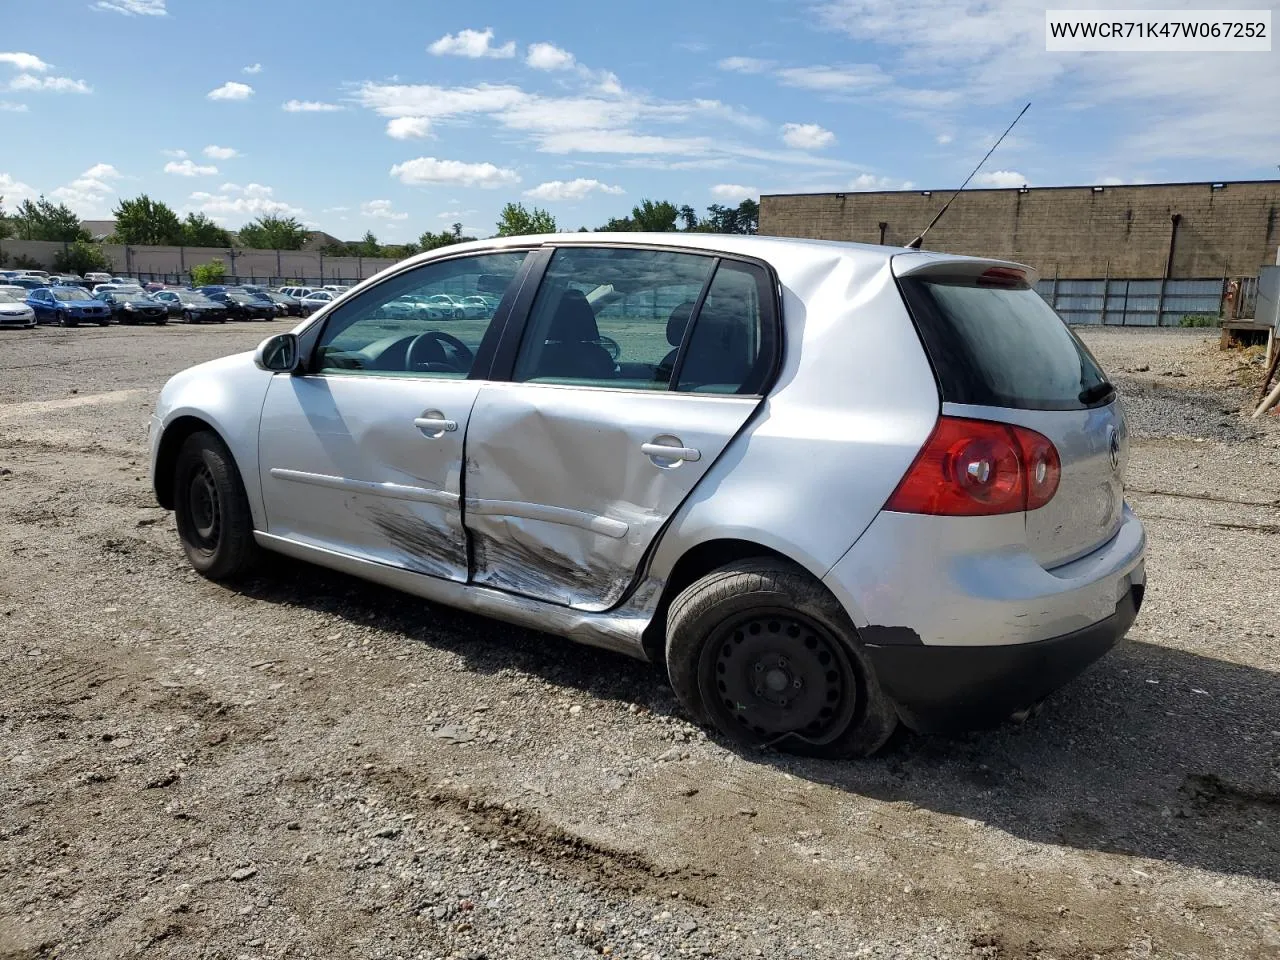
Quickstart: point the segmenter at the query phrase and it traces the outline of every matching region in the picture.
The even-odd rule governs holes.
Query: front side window
[[[442,303],[437,296],[459,297],[492,292],[499,300],[519,271],[527,252],[508,251],[431,262],[400,274],[341,304],[328,315],[315,354],[314,370],[321,373],[393,376],[418,376],[461,379],[469,376],[476,354],[492,320],[492,312],[468,317],[450,303]]]

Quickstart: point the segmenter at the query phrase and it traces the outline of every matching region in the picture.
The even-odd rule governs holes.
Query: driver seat
[[[570,287],[562,292],[547,330],[545,342],[538,358],[537,367],[527,379],[552,378],[565,378],[594,380],[613,379],[616,374],[614,362],[608,351],[599,342],[600,336],[594,312],[582,291]]]

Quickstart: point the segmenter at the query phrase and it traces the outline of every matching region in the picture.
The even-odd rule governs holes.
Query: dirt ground
[[[954,738],[903,735],[872,761],[839,764],[736,751],[682,718],[658,668],[433,606],[285,559],[236,592],[190,573],[169,515],[154,505],[147,480],[145,421],[164,378],[191,364],[250,347],[281,322],[202,327],[2,331],[0,355],[0,958],[75,957],[279,958],[814,957],[1060,958],[1280,956],[1280,650],[1275,619],[1280,496],[1280,428],[1241,417],[1257,354],[1222,353],[1204,332],[1094,330],[1082,334],[1129,399],[1134,432],[1129,494],[1150,535],[1146,604],[1128,639],[1025,724]]]

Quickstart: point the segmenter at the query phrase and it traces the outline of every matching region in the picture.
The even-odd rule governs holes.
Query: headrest
[[[562,292],[545,339],[556,342],[591,342],[598,341],[600,337],[594,313],[583,292],[572,287]]]
[[[695,305],[695,301],[686,301],[675,308],[670,315],[667,323],[666,332],[668,343],[672,346],[679,346],[683,339]]]

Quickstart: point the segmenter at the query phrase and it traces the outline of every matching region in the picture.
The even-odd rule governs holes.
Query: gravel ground
[[[1128,640],[1023,725],[954,738],[903,735],[870,762],[834,764],[735,750],[682,718],[658,668],[437,607],[285,559],[236,592],[190,573],[168,514],[153,505],[146,480],[145,418],[165,377],[187,365],[249,347],[279,323],[6,332],[0,357],[0,779],[0,958],[157,956],[182,958],[909,957],[913,958],[1280,957],[1280,649],[1275,636],[1280,428],[1242,417],[1259,364],[1256,352],[1220,353],[1204,332],[1092,330],[1082,334],[1127,397],[1134,434],[1129,487],[1150,534],[1147,602]]]

